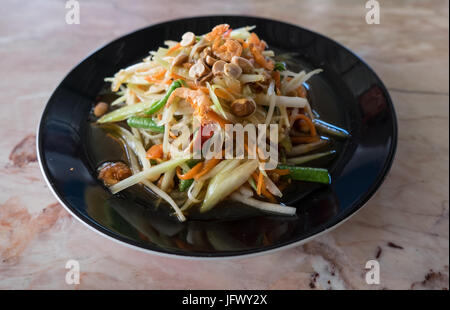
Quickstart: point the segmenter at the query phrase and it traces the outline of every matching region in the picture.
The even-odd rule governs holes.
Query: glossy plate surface
[[[192,257],[226,257],[252,254],[299,243],[335,226],[353,214],[372,196],[382,182],[392,163],[397,141],[397,128],[395,112],[389,94],[380,79],[361,59],[339,44],[321,35],[290,24],[261,18],[237,16],[208,16],[171,21],[151,26],[117,39],[89,56],[70,72],[53,93],[43,113],[37,138],[39,161],[45,177],[60,202],[75,216],[95,230],[114,239],[139,248],[164,254]],[[207,218],[195,215],[185,223],[176,222],[165,205],[156,206],[159,200],[138,186],[114,196],[97,180],[97,167],[103,161],[121,159],[121,150],[112,140],[100,145],[96,143],[103,135],[91,122],[90,114],[93,106],[107,86],[103,78],[111,76],[120,69],[138,61],[163,44],[164,40],[179,40],[184,32],[191,31],[197,34],[207,33],[215,24],[228,23],[233,28],[256,24],[255,32],[278,54],[289,54],[295,65],[288,68],[295,71],[302,67],[307,69],[322,68],[324,72],[310,80],[309,97],[313,108],[320,114],[321,118],[344,128],[351,133],[351,138],[337,142],[336,147],[340,150],[328,165],[333,181],[329,186],[312,186],[308,184],[299,184],[285,195],[284,203],[298,207],[296,217],[281,217],[255,212],[244,206],[227,202],[216,208]]]

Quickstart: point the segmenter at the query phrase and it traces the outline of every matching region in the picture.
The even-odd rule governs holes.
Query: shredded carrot
[[[261,171],[259,173],[257,185],[257,194],[260,195],[261,195],[263,185],[264,181],[263,175]]]
[[[262,195],[267,198],[270,202],[275,203],[277,202],[275,197],[267,190],[263,186],[262,191]]]
[[[161,79],[165,74],[166,73],[166,69],[164,69],[159,72],[153,75],[153,78],[157,79]]]
[[[259,179],[262,175],[261,171],[259,175],[255,172],[254,173],[253,171],[252,176],[254,180],[256,184],[257,182],[257,194],[260,195],[262,194],[265,198],[267,198],[270,202],[275,203],[277,202],[275,197],[269,192],[266,190],[265,185],[261,185],[260,192],[259,194],[258,192],[260,184]],[[262,178],[262,184],[264,178]]]
[[[304,120],[307,124],[310,130],[310,135],[313,137],[317,135],[317,132],[313,123],[310,118],[303,114],[299,114],[294,117],[294,121],[300,119]]]
[[[162,144],[156,144],[158,145],[154,145],[147,151],[146,156],[146,158],[151,159],[155,159],[164,157],[163,156],[163,148]]]
[[[260,152],[260,150],[257,146],[251,150],[249,148],[247,141],[247,136],[245,136],[244,139],[245,139],[244,142],[244,148],[247,152],[247,154],[252,156],[257,156],[259,159],[259,155],[258,152]],[[256,154],[253,153],[254,149],[256,152]]]
[[[291,141],[291,142],[296,143],[311,143],[315,142],[319,140],[319,136],[317,135],[313,136],[294,136],[290,137]]]
[[[143,78],[147,80],[147,82],[151,83],[155,83],[156,81],[151,78],[151,76],[145,76],[147,77]]]
[[[171,72],[171,75],[170,76],[175,79],[184,79],[182,80],[186,79],[180,75],[179,75],[175,73]]]
[[[248,142],[244,141],[244,148],[248,155],[249,156],[253,154],[250,154],[249,148],[247,143]]]
[[[258,175],[255,171],[254,173],[253,171],[252,176],[256,184],[258,181]]]
[[[236,89],[233,89],[230,87],[225,88],[225,90],[234,95],[236,95],[240,96],[242,91],[241,84],[239,83],[238,82],[234,88]]]
[[[157,82],[161,82],[161,80],[164,76],[166,72],[166,70],[164,69],[153,75],[147,76],[145,78],[148,82],[152,83]]]
[[[170,48],[167,53],[166,55],[169,55],[173,52],[180,48],[181,48],[181,44],[179,43],[177,43],[177,44]]]
[[[217,97],[230,101],[234,100],[233,99],[228,92],[224,90],[219,88],[216,88],[215,91],[214,91],[217,96]]]
[[[203,167],[203,163],[201,162],[197,164],[186,173],[184,174],[185,175],[181,174],[181,170],[180,167],[177,167],[176,173],[179,179],[184,180],[192,179],[202,168]]]
[[[214,167],[221,161],[221,159],[213,158],[212,158],[205,163],[201,171],[197,173],[194,177],[195,180],[197,180],[208,172]]]
[[[201,90],[203,93],[208,94],[209,94],[209,92],[208,88],[203,86],[199,86],[197,89]]]
[[[153,77],[157,79],[162,79],[164,77],[164,73],[165,75],[167,71],[168,70],[164,69],[154,75]]]
[[[269,172],[275,173],[281,176],[288,175],[290,173],[288,169],[274,169]]]
[[[223,128],[225,128],[225,126],[228,122],[228,121],[224,119],[216,113],[214,111],[210,110],[207,112],[206,113],[206,119],[208,119],[212,121],[216,122]]]
[[[297,96],[302,98],[306,98],[307,96],[306,90],[304,86],[302,85],[301,85],[297,88],[296,92],[297,90]]]
[[[281,79],[280,72],[278,71],[273,71],[272,75],[275,81],[275,86],[278,93],[281,88]]]

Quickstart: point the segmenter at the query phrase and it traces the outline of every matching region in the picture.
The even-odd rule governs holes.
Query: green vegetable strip
[[[127,123],[130,127],[147,129],[156,132],[164,133],[164,126],[158,126],[151,118],[139,117],[132,117],[128,118]]]
[[[199,159],[190,159],[185,163],[191,168],[192,168],[198,163],[202,160]],[[184,172],[185,173],[188,171]]]
[[[194,181],[194,179],[182,180],[181,178],[179,184],[179,189],[181,192],[185,191],[191,186]],[[188,168],[192,168],[201,160],[196,160],[193,159],[189,160],[185,163],[190,167]],[[183,173],[187,173],[189,171],[185,171],[183,168]]]
[[[281,169],[287,169],[290,171],[290,175],[292,179],[302,181],[316,182],[320,183],[329,184],[330,182],[330,177],[327,169],[317,168],[303,167],[299,167],[284,165],[280,165],[276,168]]]
[[[141,102],[131,105],[125,106],[102,116],[98,121],[98,123],[104,123],[117,122],[122,121],[136,114],[142,113],[143,112],[150,108],[156,103],[159,101],[144,101],[146,102]]]
[[[187,180],[180,180],[179,187],[179,191],[182,192],[186,191],[193,183],[194,181],[194,179],[189,179]]]
[[[286,69],[286,67],[284,63],[282,62],[276,62],[274,67],[274,71],[285,71]]]
[[[347,138],[350,136],[349,132],[341,128],[318,119],[315,119],[313,122],[317,129],[322,132],[338,137],[343,138]]]
[[[158,101],[153,104],[147,112],[146,110],[146,114],[149,115],[153,114],[159,111],[160,109],[164,107],[168,100],[170,96],[175,89],[183,86],[183,81],[179,79],[173,82],[172,83],[169,88],[164,97]]]
[[[166,104],[169,97],[172,92],[177,88],[183,85],[183,80],[175,80],[170,86],[167,92],[163,98],[157,101],[145,102],[140,102],[132,105],[126,106],[111,112],[105,115],[98,120],[99,123],[117,122],[122,121],[129,118],[134,115],[145,112],[148,114],[152,114],[158,111]]]

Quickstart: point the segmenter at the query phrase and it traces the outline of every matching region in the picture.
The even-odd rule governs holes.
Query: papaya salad
[[[108,162],[99,167],[98,176],[114,195],[136,184],[141,184],[170,205],[179,221],[184,221],[194,207],[201,212],[207,212],[226,199],[231,199],[261,210],[282,215],[295,215],[296,208],[280,203],[284,191],[293,181],[315,182],[327,184],[331,181],[327,169],[308,167],[308,162],[332,155],[335,151],[330,148],[332,139],[348,137],[348,133],[344,130],[320,120],[308,101],[308,88],[306,81],[323,70],[302,71],[297,73],[289,70],[284,62],[277,62],[274,51],[253,31],[254,25],[231,30],[228,24],[216,25],[208,34],[199,35],[189,32],[183,34],[180,41],[164,41],[165,47],[161,47],[140,62],[119,71],[112,77],[106,79],[117,98],[109,103],[99,102],[93,110],[97,125],[105,129],[123,145],[129,162]],[[262,124],[276,126],[278,142],[277,147],[278,161],[275,169],[265,170],[260,164],[261,158],[193,158],[191,152],[194,141],[206,142],[212,135],[206,136],[194,129],[194,123],[200,124],[200,129],[210,124],[216,125],[215,131],[222,131],[227,124]],[[183,125],[193,130],[183,156],[176,155],[170,151],[180,138],[178,130]],[[174,194],[181,194],[184,199],[175,201]],[[250,151],[246,148],[244,153],[248,156]]]

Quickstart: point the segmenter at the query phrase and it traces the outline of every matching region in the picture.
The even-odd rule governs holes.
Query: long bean
[[[153,104],[146,112],[147,116],[153,114],[157,112],[162,108],[164,107],[168,100],[170,96],[175,89],[183,86],[183,82],[181,79],[177,80],[176,80],[171,84],[164,97],[158,101]]]
[[[314,119],[314,124],[318,130],[324,133],[332,135],[341,138],[347,138],[350,136],[349,132],[341,128],[318,119]]]
[[[147,129],[151,131],[157,132],[164,133],[165,128],[162,126],[157,125],[155,121],[154,122],[151,118],[139,117],[131,117],[127,119],[127,123],[130,127]]]
[[[191,186],[194,181],[194,179],[190,179],[186,180],[180,179],[179,188],[179,189],[181,192],[185,191]],[[189,168],[193,168],[199,161],[200,160],[188,160],[186,163]],[[187,173],[189,171],[185,171],[183,168],[183,173]]]
[[[304,181],[314,182],[328,184],[330,183],[330,176],[327,169],[319,168],[304,167],[300,167],[284,165],[278,165],[277,169],[288,169],[290,174],[291,178],[295,180]]]

